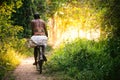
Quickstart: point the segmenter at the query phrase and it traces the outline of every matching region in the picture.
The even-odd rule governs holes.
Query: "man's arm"
[[[33,26],[33,21],[31,21],[31,25],[32,35],[34,35],[33,28],[34,24]]]
[[[45,34],[48,38],[48,34],[45,22],[44,25]]]

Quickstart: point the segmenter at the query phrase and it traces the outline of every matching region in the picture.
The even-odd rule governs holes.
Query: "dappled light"
[[[78,31],[77,27],[75,30],[75,27],[70,27],[70,29],[69,27],[67,31],[63,33],[61,37],[59,35],[58,38],[60,39],[57,40],[55,45],[56,47],[60,45],[63,41],[70,42],[74,41],[76,38],[86,39],[91,40],[98,41],[98,40],[100,36],[100,30],[99,29],[95,31],[93,30],[95,29],[86,31],[80,30]]]
[[[82,30],[77,31],[79,30],[78,29],[70,28],[69,27],[68,31],[64,32],[61,38],[63,39],[61,40],[74,40],[76,38],[85,38],[89,40],[97,40],[100,36],[100,30],[95,30],[97,31],[91,30],[86,31]]]
[[[49,30],[50,42],[52,42],[56,45],[59,45],[61,42],[66,41],[72,41],[76,38],[85,38],[89,40],[98,40],[100,37],[101,32],[100,29],[101,21],[103,16],[101,15],[100,15],[102,11],[97,11],[93,8],[88,5],[79,6],[79,8],[77,5],[77,7],[70,4],[66,4],[68,5],[65,5],[56,12],[50,20],[49,18],[49,22],[48,25],[50,26]]]

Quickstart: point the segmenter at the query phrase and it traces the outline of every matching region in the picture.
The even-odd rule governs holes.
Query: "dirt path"
[[[20,65],[16,68],[14,72],[14,76],[16,76],[15,79],[16,80],[52,80],[54,79],[50,79],[52,78],[44,75],[45,71],[44,70],[42,74],[38,74],[40,73],[36,70],[36,67],[32,65],[34,61],[34,59],[35,58],[31,57],[29,58],[28,58],[22,61]]]

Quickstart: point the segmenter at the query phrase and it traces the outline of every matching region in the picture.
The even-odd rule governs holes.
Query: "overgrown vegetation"
[[[22,4],[21,0],[11,0],[7,1],[9,0],[3,0],[5,1],[2,0],[0,4],[0,80],[2,80],[4,78],[5,74],[14,69],[19,63],[21,59],[22,58],[26,56],[23,56],[27,53],[29,53],[29,51],[25,46],[25,41],[26,43],[25,39],[19,39],[17,38],[17,34],[18,32],[22,32],[23,30],[23,28],[19,25],[20,26],[16,25],[12,25],[13,22],[10,20],[12,12],[15,12],[14,8],[20,8],[18,7],[22,6]]]
[[[105,42],[98,42],[86,40],[76,39],[76,40],[70,43],[68,43],[63,46],[62,46],[54,51],[52,56],[49,61],[48,61],[46,66],[48,70],[49,73],[53,72],[55,75],[56,71],[58,73],[64,73],[61,75],[69,76],[71,80],[112,80],[109,73],[112,69],[113,61],[109,54],[108,54],[104,51],[105,47]]]
[[[94,14],[89,11],[87,12],[86,10],[90,8],[92,8],[95,12],[97,11],[96,15],[94,15],[93,21],[95,18],[95,23],[91,20],[87,21],[86,15],[84,20],[83,21],[83,25],[84,24],[82,27],[87,29],[92,27],[96,28],[99,27],[101,31],[99,32],[101,33],[99,42],[87,41],[78,40],[78,42],[75,41],[71,43],[65,44],[65,46],[54,51],[52,56],[50,60],[47,65],[48,71],[53,72],[64,73],[64,75],[67,75],[71,78],[69,79],[82,80],[118,80],[120,79],[119,74],[120,76],[120,47],[119,43],[120,39],[119,31],[120,25],[119,27],[120,22],[119,18],[117,18],[120,14],[120,12],[117,12],[120,10],[120,6],[118,5],[120,2],[120,1],[116,0],[106,0],[102,1],[96,0],[89,0],[91,1],[86,0],[82,1],[83,0],[73,0],[75,1],[71,1],[70,3],[78,8],[80,6],[77,4],[81,4],[80,7],[82,6],[82,7],[86,5],[88,8],[85,7],[85,8],[86,9],[81,11],[84,12],[83,16],[85,13],[89,14],[87,13]],[[65,76],[61,75],[65,78],[67,77]],[[66,16],[70,16],[68,15],[63,15]],[[91,23],[86,23],[86,22],[90,22]],[[73,6],[72,10],[74,8]],[[70,20],[69,18],[68,22]],[[100,23],[97,22],[101,21],[100,22]],[[60,24],[58,25],[63,25],[61,24]],[[90,26],[87,25],[90,24]],[[92,19],[91,15],[90,16]]]
[[[77,39],[72,42],[66,42],[59,47],[59,48],[54,50],[51,56],[46,65],[45,65],[48,70],[47,72],[54,73],[58,73],[58,75],[60,75],[61,80],[76,80],[120,80],[120,32],[119,34],[120,26],[120,17],[119,19],[120,13],[120,1],[118,0],[60,0],[62,1],[56,0],[5,0],[1,0],[0,3],[0,79],[2,79],[5,74],[6,73],[20,63],[18,57],[25,54],[25,55],[29,55],[30,51],[26,46],[25,48],[26,37],[30,37],[31,35],[30,24],[29,24],[34,12],[39,12],[42,19],[48,21],[49,17],[51,20],[51,24],[49,28],[49,39],[53,41],[53,43],[57,42],[58,41],[64,36],[64,32],[68,30],[71,26],[74,27],[70,29],[75,29],[77,30],[73,33],[77,32],[80,32],[81,29],[85,30],[84,31],[92,33],[98,29],[100,30],[100,37],[97,42],[93,40],[94,41],[90,41],[85,39]],[[72,38],[71,34],[74,34],[72,33],[68,33],[67,36]],[[78,38],[81,34],[80,33],[76,35]]]

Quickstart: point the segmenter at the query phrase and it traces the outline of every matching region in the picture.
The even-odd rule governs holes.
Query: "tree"
[[[10,1],[5,1],[1,3],[0,8],[0,38],[2,42],[6,42],[4,41],[8,42],[8,39],[11,39],[17,35],[17,31],[18,33],[22,28],[19,27],[15,25],[11,25],[12,23],[12,21],[10,20],[12,12],[15,12],[14,8],[19,8],[22,4],[21,0],[15,1],[17,0],[12,0]]]
[[[13,62],[9,60],[11,59],[9,58],[8,56],[5,60],[4,55],[6,55],[8,51],[13,49],[13,47],[15,44],[17,37],[16,37],[18,32],[22,30],[22,29],[21,27],[16,25],[12,25],[12,21],[10,20],[12,12],[15,12],[15,8],[19,8],[22,4],[21,0],[16,0],[18,1],[14,0],[0,0],[0,72],[1,70],[0,75],[0,80],[2,80],[3,77],[5,72],[7,72],[6,66],[7,67],[8,67],[7,63]],[[9,70],[11,66],[11,65],[10,63],[9,66]],[[13,55],[11,54],[9,55],[13,57]]]
[[[14,25],[18,25],[22,26],[24,30],[23,31],[21,34],[20,32],[18,36],[22,38],[23,37],[29,37],[31,34],[30,22],[32,18],[33,14],[32,9],[33,9],[32,0],[22,0],[23,5],[18,9],[16,7],[16,12],[12,13],[12,17],[11,20],[13,20],[14,24]]]

